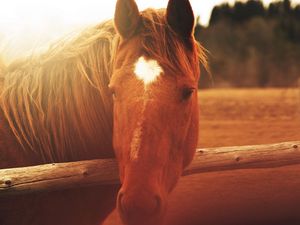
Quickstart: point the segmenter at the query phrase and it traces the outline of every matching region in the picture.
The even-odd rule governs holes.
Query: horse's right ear
[[[137,5],[134,0],[117,0],[114,18],[115,27],[119,34],[125,39],[129,38],[133,35],[137,28],[140,21],[140,16],[139,11]]]

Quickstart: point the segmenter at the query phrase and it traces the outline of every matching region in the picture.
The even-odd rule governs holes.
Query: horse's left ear
[[[114,18],[115,26],[119,34],[125,39],[129,38],[133,35],[137,28],[140,20],[140,16],[139,11],[137,5],[134,0],[117,0]]]
[[[174,31],[182,37],[185,38],[190,38],[192,35],[194,28],[194,16],[192,8],[190,4],[189,0],[169,0],[167,8],[167,11],[166,16],[167,22],[172,29]]]

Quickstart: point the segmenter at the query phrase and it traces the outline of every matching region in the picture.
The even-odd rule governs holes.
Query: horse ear
[[[192,35],[194,28],[194,16],[192,8],[190,4],[189,0],[169,0],[167,8],[166,18],[168,24],[172,29],[174,31],[182,37],[185,38],[190,38]]]
[[[118,32],[124,39],[129,38],[133,35],[136,30],[140,20],[140,16],[139,11],[137,5],[134,0],[117,0],[114,18],[115,27]]]

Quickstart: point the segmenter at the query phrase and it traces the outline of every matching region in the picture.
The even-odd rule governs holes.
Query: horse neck
[[[44,146],[40,143],[36,143],[33,149],[25,144],[20,144],[20,143],[7,120],[7,118],[0,108],[0,130],[1,144],[0,148],[1,156],[0,168],[7,168],[19,166],[28,166],[46,163],[61,162],[85,160],[100,158],[114,158],[114,153],[112,145],[112,112],[105,116],[102,109],[96,107],[94,111],[90,114],[83,115],[83,117],[88,117],[95,126],[89,128],[85,123],[79,133],[77,126],[73,126],[72,122],[68,123],[68,126],[64,128],[68,134],[64,143],[60,143],[61,146],[57,146],[51,145],[51,153],[47,153],[47,146]],[[61,115],[55,112],[55,108],[54,107],[52,112],[46,116],[49,120],[53,120],[49,117],[55,116],[58,121]],[[75,112],[67,109],[65,115],[69,114],[70,118]],[[91,99],[84,98],[91,104],[93,104]],[[93,118],[96,114],[101,118],[95,119]],[[99,93],[95,93],[95,98],[99,97]],[[105,124],[102,124],[103,120],[105,120]]]
[[[24,151],[33,153],[44,163],[50,162],[71,161],[99,158],[106,158],[114,156],[112,144],[112,100],[107,86],[111,75],[111,67],[114,54],[112,50],[117,46],[112,39],[109,42],[107,36],[104,41],[92,46],[96,52],[89,54],[81,54],[77,57],[61,61],[60,60],[48,61],[39,67],[35,68],[28,66],[21,69],[6,73],[4,84],[5,90],[1,99],[2,103],[1,106],[8,123],[16,138],[22,146]],[[102,50],[102,55],[97,51]],[[36,72],[36,75],[28,75]],[[113,38],[117,34],[112,34]],[[12,102],[9,100],[16,99]]]

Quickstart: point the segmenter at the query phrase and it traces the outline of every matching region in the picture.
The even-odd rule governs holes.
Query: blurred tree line
[[[227,3],[214,7],[211,16],[208,27],[203,27],[198,22],[195,31],[195,37],[209,52],[209,57],[210,67],[215,87],[262,87],[297,86],[298,80],[300,76],[300,5],[296,5],[292,6],[290,0],[279,1],[271,3],[266,9],[261,1],[257,0],[249,0],[246,2],[237,2],[232,6]],[[200,82],[200,87],[207,87],[212,85],[208,75],[202,74]]]

